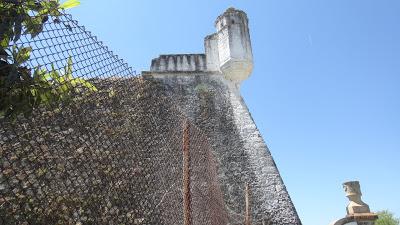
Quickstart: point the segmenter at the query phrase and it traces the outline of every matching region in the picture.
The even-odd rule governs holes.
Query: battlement
[[[213,72],[224,76],[224,78],[237,84],[244,80],[251,74],[253,66],[253,59],[248,24],[248,19],[245,12],[233,8],[229,8],[221,15],[216,20],[215,25],[217,32],[205,37],[204,42],[205,54],[180,54],[162,55],[152,60],[150,71],[152,73],[179,72]],[[143,74],[148,74],[148,72],[143,72]]]
[[[175,72],[182,71],[206,71],[207,68],[206,63],[206,54],[174,54],[170,55],[160,55],[159,57],[152,60],[150,72],[168,72],[177,71]]]

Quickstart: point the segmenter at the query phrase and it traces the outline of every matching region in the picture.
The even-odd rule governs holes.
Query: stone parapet
[[[170,55],[161,55],[157,58],[153,59],[151,65],[151,71],[154,72],[177,71],[207,71],[206,60],[206,54],[172,54]]]

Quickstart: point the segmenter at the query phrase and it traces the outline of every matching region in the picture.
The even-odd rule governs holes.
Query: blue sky
[[[373,0],[336,0],[332,1],[314,0],[235,0],[169,0],[115,1],[93,0],[82,0],[82,5],[69,11],[77,20],[138,71],[149,69],[151,60],[160,54],[175,53],[203,53],[203,37],[214,32],[214,19],[230,6],[245,10],[249,16],[255,67],[252,76],[242,84],[241,91],[258,126],[274,157],[292,199],[304,225],[323,225],[345,215],[346,200],[341,184],[348,180],[359,180],[364,194],[363,198],[374,211],[388,209],[400,216],[400,15],[400,1],[392,0],[379,1]]]

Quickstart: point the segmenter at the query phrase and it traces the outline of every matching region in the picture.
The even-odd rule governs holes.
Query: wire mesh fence
[[[215,170],[216,166],[206,136],[192,124],[187,127],[187,139],[182,140],[187,119],[166,95],[162,86],[135,76],[134,71],[68,15],[63,15],[56,19],[46,22],[41,33],[35,39],[23,34],[16,44],[17,48],[32,47],[31,55],[23,65],[32,77],[42,72],[43,82],[53,82],[40,94],[51,98],[51,93],[60,91],[64,93],[54,104],[32,104],[33,108],[29,114],[23,112],[12,119],[6,116],[0,119],[0,224],[183,224],[188,212],[184,210],[184,199],[183,140],[187,143],[190,154],[189,165],[189,197],[191,224],[227,224],[228,220]],[[3,97],[11,91],[3,89]]]

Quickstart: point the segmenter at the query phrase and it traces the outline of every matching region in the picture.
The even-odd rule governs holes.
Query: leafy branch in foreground
[[[49,73],[39,67],[34,69],[24,66],[29,59],[32,49],[31,47],[23,47],[19,48],[15,46],[22,34],[30,34],[31,38],[34,38],[43,31],[44,24],[52,17],[54,23],[60,23],[59,17],[62,10],[74,7],[80,4],[78,0],[68,0],[61,4],[59,0],[0,0],[0,118],[5,116],[14,118],[20,114],[29,115],[35,106],[41,105],[50,106],[55,106],[70,100],[73,94],[85,91],[97,91],[96,87],[87,81],[81,78],[74,78],[72,75],[72,59],[69,58],[63,73],[54,69],[54,65],[52,65],[52,69]]]
[[[26,34],[30,34],[32,38],[36,37],[43,29],[43,25],[49,20],[49,17],[53,17],[54,21],[58,21],[58,18],[61,14],[60,10],[71,8],[79,5],[79,0],[68,0],[60,5],[59,0],[0,0],[0,37],[2,50],[7,47],[11,41],[18,41],[22,33]]]
[[[70,102],[76,94],[84,95],[91,92],[96,92],[97,88],[89,82],[82,78],[74,78],[72,74],[72,69],[73,63],[70,57],[63,71],[56,70],[52,64],[52,70],[48,72],[45,70],[39,67],[35,69],[32,76],[30,74],[30,70],[26,69],[26,67],[19,67],[18,71],[20,79],[13,81],[11,85],[8,80],[0,79],[0,117],[4,116],[14,118],[19,114],[30,115],[34,107],[41,105],[51,107],[49,106],[56,107],[61,104],[66,104]],[[14,58],[20,60],[18,64],[30,57],[20,53],[23,52],[29,54],[29,49],[23,49],[18,52],[14,51]],[[4,67],[10,70],[14,69],[11,67]]]

